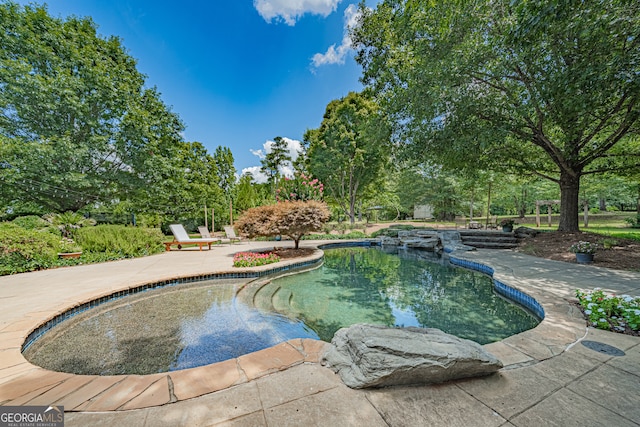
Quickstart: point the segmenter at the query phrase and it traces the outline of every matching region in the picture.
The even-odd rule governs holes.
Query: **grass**
[[[630,227],[625,218],[635,217],[636,212],[603,212],[596,214],[589,214],[589,223],[588,227],[584,227],[582,213],[580,217],[580,226],[581,231],[601,234],[608,237],[617,238],[630,239],[640,241],[640,229]],[[559,223],[559,215],[556,214],[551,216],[551,226],[548,225],[548,215],[545,213],[540,215],[540,227],[537,227],[535,221],[535,215],[529,215],[522,219],[517,218],[515,215],[508,215],[498,216],[497,220],[498,224],[502,218],[516,218],[516,223],[516,227],[523,226],[543,231],[556,231]],[[426,226],[437,228],[454,228],[456,222],[428,220],[426,221],[412,221],[422,223]],[[474,217],[474,220],[482,224],[486,223],[486,217]],[[391,221],[388,225],[397,224],[402,224],[403,221]]]

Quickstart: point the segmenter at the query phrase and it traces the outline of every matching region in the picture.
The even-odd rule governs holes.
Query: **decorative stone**
[[[440,383],[455,379],[488,375],[497,371],[503,366],[501,362],[477,343],[447,334],[438,329],[410,328],[389,328],[375,325],[357,324],[337,331],[328,350],[323,356],[322,363],[338,373],[345,384],[352,388],[363,388]]]
[[[539,231],[528,227],[521,226],[516,229],[515,230],[515,236],[519,238],[524,238],[535,237],[538,233],[539,235]]]

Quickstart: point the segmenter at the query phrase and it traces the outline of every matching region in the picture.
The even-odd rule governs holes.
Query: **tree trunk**
[[[600,197],[599,198],[599,210],[605,212],[606,210],[606,199],[602,196]]]
[[[573,175],[563,171],[560,176],[561,203],[560,208],[560,219],[558,231],[571,232],[579,231],[579,223],[578,219],[579,207],[579,196],[580,176],[579,174]]]

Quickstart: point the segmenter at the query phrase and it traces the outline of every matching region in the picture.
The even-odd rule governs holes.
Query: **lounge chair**
[[[198,229],[199,233],[201,236],[201,238],[210,239],[208,238],[213,238],[220,242],[221,243],[230,243],[230,239],[228,239],[214,238],[210,233],[206,226],[199,226]]]
[[[227,237],[230,241],[232,243],[234,243],[234,241],[240,242],[242,238],[236,235],[234,228],[231,226],[224,226],[225,233]]]
[[[210,250],[211,249],[211,245],[219,240],[215,238],[190,238],[188,234],[184,228],[181,224],[171,224],[169,227],[171,231],[174,236],[174,240],[171,242],[164,243],[166,251],[170,251],[172,245],[177,245],[179,250],[184,245],[191,244],[198,245],[201,252],[202,248],[206,244]]]

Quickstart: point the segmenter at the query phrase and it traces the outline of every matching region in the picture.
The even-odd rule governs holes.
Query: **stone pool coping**
[[[179,371],[149,375],[97,376],[76,375],[49,371],[31,364],[19,353],[22,344],[31,331],[47,320],[67,310],[79,301],[87,301],[128,288],[145,284],[151,280],[133,282],[131,274],[119,275],[115,264],[125,270],[136,265],[140,276],[148,276],[155,281],[196,275],[214,271],[230,271],[232,253],[238,250],[256,250],[263,249],[258,241],[229,248],[218,248],[198,254],[192,251],[171,252],[150,258],[149,262],[131,260],[65,269],[60,274],[55,271],[30,273],[7,279],[0,278],[0,297],[16,301],[17,315],[12,319],[0,318],[0,404],[7,405],[63,405],[66,411],[118,411],[159,406],[192,398],[221,390],[305,363],[317,363],[326,343],[313,340],[292,340],[267,349],[215,364]],[[545,310],[546,318],[535,328],[484,347],[502,360],[507,369],[535,364],[560,354],[584,336],[586,328],[579,311],[556,293],[541,287],[522,286],[509,268],[477,257],[477,253],[454,253],[454,257],[492,266],[494,278],[534,297]],[[17,284],[33,281],[41,291],[46,280],[68,291],[79,290],[78,286],[71,286],[65,281],[84,272],[112,273],[121,284],[108,286],[109,281],[98,280],[97,289],[77,296],[38,299],[38,304],[32,307],[22,305],[20,295],[4,295],[2,286],[7,282]],[[183,274],[163,275],[168,263]],[[304,260],[289,261],[293,263],[314,259],[322,254],[317,253]],[[156,272],[148,270],[152,264],[162,271]],[[223,264],[214,269],[211,265],[212,261]],[[315,247],[331,242],[317,242]],[[181,260],[189,264],[181,267]]]

